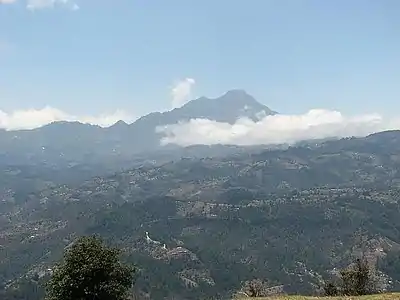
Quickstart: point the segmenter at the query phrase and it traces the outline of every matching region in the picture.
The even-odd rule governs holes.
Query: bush
[[[244,284],[242,288],[238,293],[237,291],[237,297],[240,297],[241,295],[245,295],[248,297],[264,297],[269,295],[270,291],[268,284],[260,279],[252,279],[254,280],[246,281]]]

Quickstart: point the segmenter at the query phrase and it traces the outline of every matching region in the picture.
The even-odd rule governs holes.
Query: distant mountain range
[[[101,159],[107,156],[120,156],[124,157],[144,152],[154,151],[160,149],[160,141],[164,134],[155,132],[157,127],[168,125],[200,118],[229,123],[235,123],[240,117],[246,117],[255,121],[267,115],[274,115],[276,112],[261,104],[243,90],[232,90],[215,99],[203,97],[191,101],[181,107],[163,113],[155,112],[142,117],[130,125],[121,121],[107,128],[76,122],[57,122],[32,130],[26,130],[10,131],[0,130],[0,160],[37,160],[56,161],[61,159],[68,161]]]

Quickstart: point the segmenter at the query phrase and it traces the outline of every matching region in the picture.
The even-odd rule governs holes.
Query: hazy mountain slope
[[[270,115],[275,113],[242,90],[233,90],[216,99],[210,99],[203,97],[189,102],[183,106],[163,113],[151,113],[141,118],[129,125],[121,121],[108,128],[104,128],[76,122],[57,122],[32,130],[8,131],[0,130],[0,160],[20,162],[45,161],[56,163],[67,161],[79,162],[84,160],[96,161],[96,162],[115,157],[130,159],[133,155],[143,152],[156,151],[161,149],[160,140],[164,135],[156,132],[157,127],[197,118],[204,118],[221,122],[234,123],[239,117],[247,117],[255,120],[259,114]]]

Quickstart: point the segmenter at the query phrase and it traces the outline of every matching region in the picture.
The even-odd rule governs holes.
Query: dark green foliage
[[[128,298],[128,293],[133,283],[134,270],[131,266],[125,265],[120,262],[118,257],[119,253],[117,249],[105,247],[101,240],[95,237],[84,237],[79,239],[66,251],[63,262],[55,268],[51,279],[48,284],[48,293],[46,299],[51,300],[122,300]]]
[[[339,291],[337,287],[334,283],[330,282],[329,282],[325,284],[324,289],[324,295],[330,297],[337,296],[339,295]]]
[[[340,282],[337,286],[334,283],[330,282],[325,285],[324,290],[326,296],[336,296],[340,294],[347,296],[358,296],[371,294],[377,292],[375,288],[375,283],[371,268],[365,258],[357,259],[350,267],[340,270]]]
[[[374,285],[370,268],[366,259],[357,259],[354,264],[354,265],[346,269],[340,271],[340,275],[342,283],[342,294],[349,296],[357,296],[370,294],[374,292]]]

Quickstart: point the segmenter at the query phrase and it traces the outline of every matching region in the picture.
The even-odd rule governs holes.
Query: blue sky
[[[282,113],[299,114],[314,108],[335,109],[347,114],[377,113],[389,116],[400,109],[400,0],[339,0],[331,1],[311,0],[307,1],[293,0],[205,0],[199,1],[177,0],[77,0],[0,0],[0,7],[0,111],[10,113],[15,110],[38,109],[49,106],[71,114],[91,115],[120,110],[137,116],[151,111],[171,109],[171,90],[181,80],[194,79],[185,91],[191,98],[204,95],[214,97],[234,88],[243,88],[269,107]],[[32,5],[28,10],[27,1]]]

